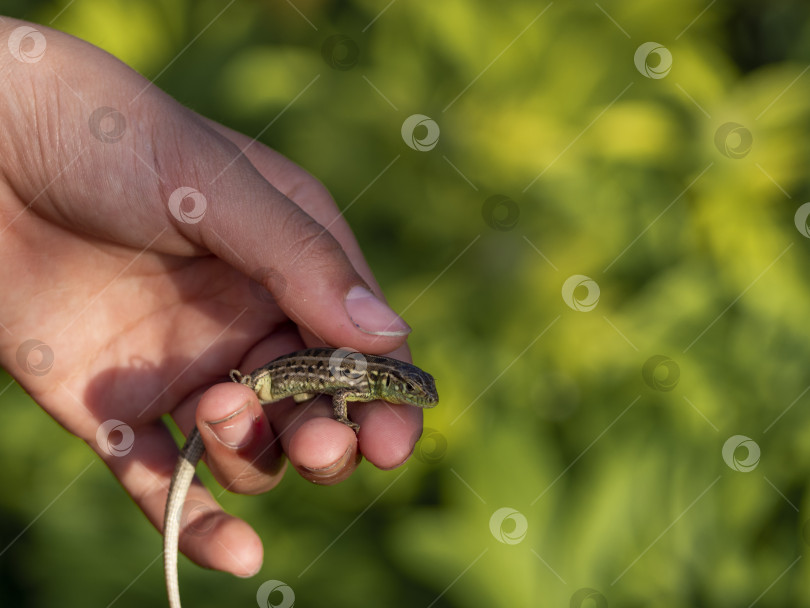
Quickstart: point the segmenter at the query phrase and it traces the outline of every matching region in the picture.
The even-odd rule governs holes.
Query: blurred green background
[[[2,13],[58,28],[105,48],[193,109],[277,148],[325,182],[349,220],[392,305],[412,324],[414,361],[436,376],[442,404],[426,414],[426,431],[413,459],[396,471],[380,472],[367,464],[339,487],[318,488],[289,473],[278,488],[262,497],[220,496],[225,508],[254,524],[266,544],[265,566],[255,579],[241,580],[181,561],[181,591],[186,606],[253,606],[260,583],[274,578],[291,586],[298,606],[615,606],[716,607],[809,605],[810,403],[809,242],[804,203],[810,200],[810,6],[803,0],[534,2],[322,1],[1,1]],[[4,375],[0,379],[0,598],[2,606],[155,606],[165,604],[159,537],[87,446],[61,429]],[[403,137],[402,124],[416,113],[428,119]]]

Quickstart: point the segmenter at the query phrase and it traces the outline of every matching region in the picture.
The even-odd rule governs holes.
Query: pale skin
[[[218,482],[233,492],[252,494],[268,491],[280,481],[287,459],[302,477],[320,484],[335,484],[354,472],[362,456],[381,469],[396,468],[408,458],[421,432],[421,410],[378,403],[350,406],[350,417],[362,427],[358,435],[332,418],[329,399],[320,399],[304,409],[290,400],[263,409],[252,390],[226,380],[231,367],[248,372],[276,357],[310,345],[330,344],[409,360],[405,341],[409,328],[387,306],[352,233],[326,189],[303,169],[274,151],[186,109],[117,60],[89,44],[45,27],[4,18],[0,25],[0,271],[0,363],[52,417],[96,451],[152,523],[161,530],[167,489],[179,450],[160,417],[168,412],[186,435],[196,423],[206,444],[206,461]],[[247,523],[223,512],[208,491],[196,482],[187,499],[206,517],[205,534],[182,534],[179,549],[197,564],[243,576],[255,575],[264,560],[261,540]],[[21,62],[5,49],[11,32],[25,24],[36,28],[48,43],[43,56],[34,63]],[[185,186],[202,192],[208,205],[197,223],[184,223],[171,214],[167,202],[174,189]],[[131,452],[115,457],[97,442],[97,428],[109,418],[124,421],[135,433]],[[92,135],[88,120],[95,108],[113,107],[127,119],[122,138],[106,144]],[[20,367],[17,349],[28,339],[41,340],[53,353],[53,367],[41,376]],[[264,276],[272,297],[259,297],[248,276]],[[378,296],[346,301],[346,294],[358,285]]]

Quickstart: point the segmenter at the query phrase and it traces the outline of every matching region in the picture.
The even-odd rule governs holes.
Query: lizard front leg
[[[333,396],[333,415],[336,420],[348,426],[357,433],[360,427],[359,424],[353,422],[348,418],[347,411],[347,397],[353,392],[349,390],[337,390]]]

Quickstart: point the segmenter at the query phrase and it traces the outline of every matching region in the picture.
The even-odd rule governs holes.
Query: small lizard
[[[272,403],[291,396],[297,402],[305,401],[319,394],[332,395],[334,418],[356,431],[360,428],[347,417],[347,404],[352,401],[363,402],[383,400],[393,404],[407,404],[425,408],[434,407],[439,401],[433,377],[416,366],[388,357],[364,354],[349,349],[313,348],[282,356],[244,376],[236,369],[230,372],[231,379],[247,386],[254,391],[262,404]],[[177,462],[171,481],[164,517],[164,569],[170,608],[181,608],[177,568],[181,512],[197,465],[204,452],[204,444],[196,426],[188,436]]]

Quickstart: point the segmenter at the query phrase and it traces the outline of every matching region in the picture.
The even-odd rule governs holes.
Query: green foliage
[[[425,418],[431,433],[403,469],[384,473],[367,466],[338,488],[312,487],[290,474],[275,491],[258,498],[222,496],[225,507],[256,525],[266,544],[265,567],[254,580],[238,580],[181,562],[181,586],[187,606],[251,605],[260,582],[275,578],[291,585],[301,606],[568,606],[583,587],[600,593],[582,606],[806,606],[810,457],[808,285],[810,241],[794,225],[794,213],[808,198],[809,8],[803,3],[703,2],[481,2],[349,2],[235,3],[223,12],[221,3],[77,1],[10,6],[7,13],[62,29],[108,49],[195,110],[262,140],[304,166],[328,186],[351,224],[394,308],[415,328],[411,342],[416,362],[435,375],[442,403]],[[84,444],[67,436],[13,386],[0,396],[1,511],[0,594],[19,606],[161,605],[160,540]],[[406,145],[399,129],[411,114],[429,115],[442,130],[435,149],[417,152]],[[663,78],[645,78],[633,62],[639,45],[654,40],[672,53],[672,70]],[[734,435],[747,435],[762,449],[756,469],[741,473],[723,461],[723,444]],[[573,311],[561,295],[566,278],[584,274],[599,286],[598,304],[590,311]],[[519,512],[495,528],[508,541],[527,522],[525,538],[499,543],[489,520],[503,506]],[[357,64],[346,45],[324,54],[326,40],[340,33],[357,45]],[[659,354],[675,363],[642,375],[646,362]],[[512,200],[488,213],[485,201],[495,194]],[[582,284],[568,296],[582,302],[589,290]],[[717,139],[729,121],[742,127]]]

